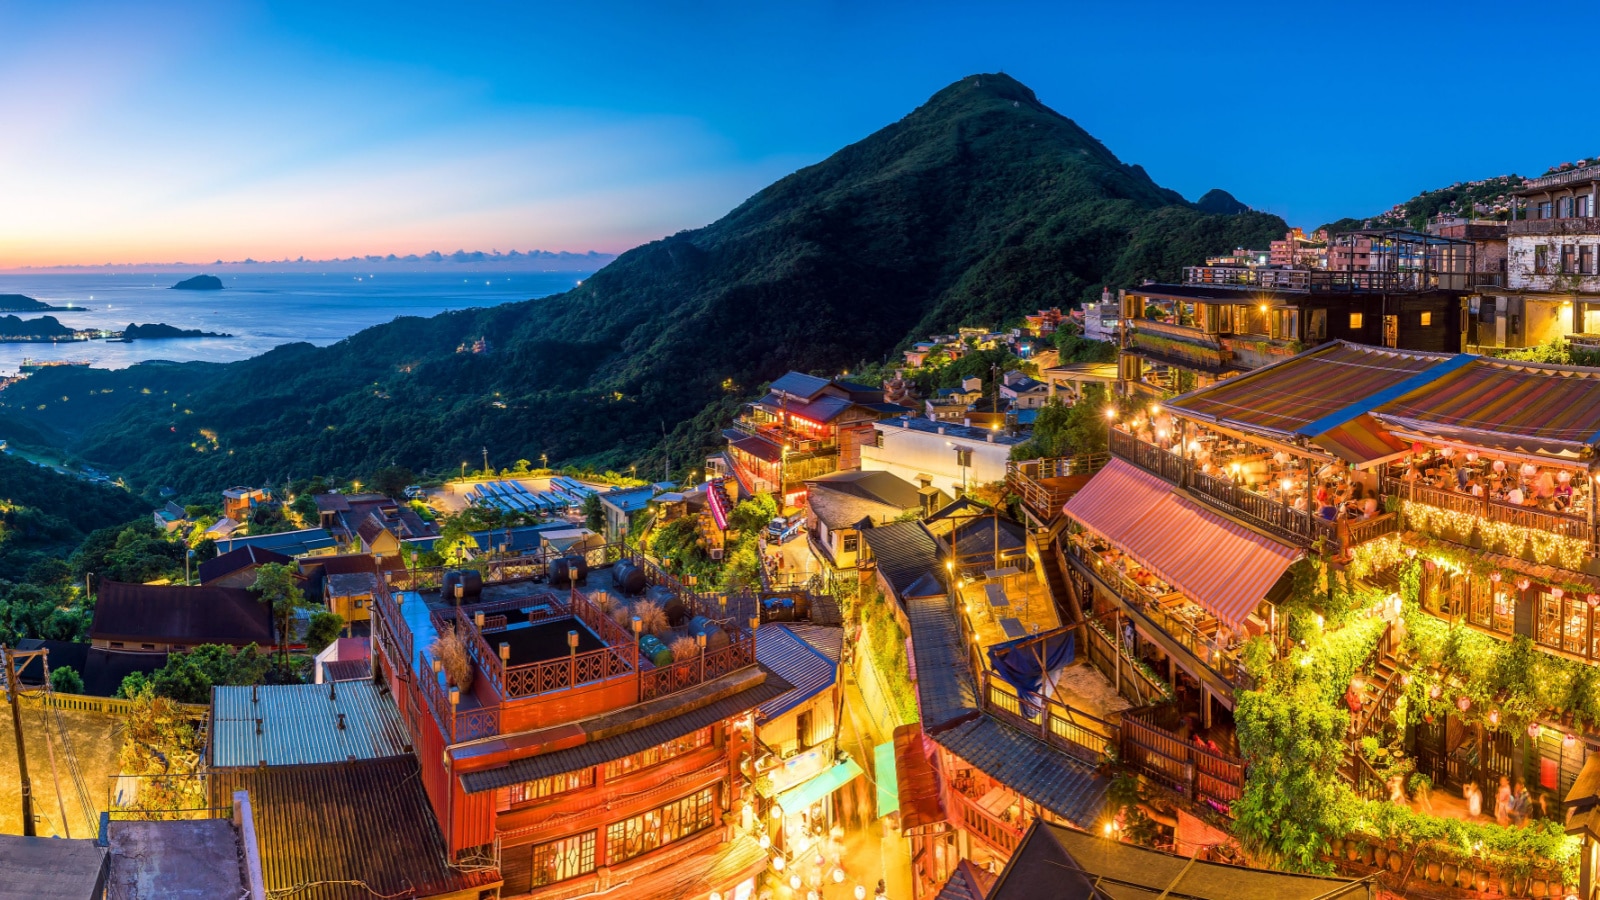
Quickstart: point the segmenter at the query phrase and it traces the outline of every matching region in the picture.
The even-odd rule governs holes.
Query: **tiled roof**
[[[760,664],[775,673],[793,686],[790,690],[757,706],[758,716],[764,720],[773,720],[792,710],[836,684],[838,663],[837,656],[831,658],[781,623],[760,628],[757,632],[757,659]],[[837,647],[842,641],[842,627],[827,630],[840,633],[841,637],[831,642]],[[813,632],[825,631],[820,626],[810,626]]]
[[[758,404],[774,409],[781,409],[792,415],[817,423],[825,423],[829,422],[856,404],[847,397],[824,395],[809,401],[803,402],[788,400],[779,396],[775,393],[769,393]]]
[[[947,600],[940,598],[911,599],[907,605],[917,677],[916,687],[924,730],[935,742],[1018,793],[1067,820],[1088,828],[1103,805],[1108,782],[1084,763],[981,712],[977,700],[977,688],[969,668],[958,624]]]
[[[357,573],[335,574],[327,577],[327,592],[330,597],[359,597],[374,594],[379,586],[376,574],[356,572]]]
[[[864,530],[862,535],[871,550],[879,571],[897,594],[902,593],[923,576],[928,575],[943,579],[943,554],[936,540],[920,522],[896,522]]]
[[[266,548],[247,545],[230,551],[200,564],[198,574],[200,583],[205,584],[252,565],[260,565],[268,563],[289,564],[293,562],[291,557]]]
[[[463,774],[460,779],[467,793],[478,793],[522,782],[578,770],[612,761],[691,733],[748,711],[787,692],[793,686],[769,673],[762,683],[690,711],[618,735],[588,741],[580,745],[518,760],[499,768]]]
[[[412,744],[393,702],[369,681],[316,684],[213,687],[210,750],[212,768],[338,763],[410,754]]]
[[[920,508],[921,498],[916,487],[889,472],[857,470],[830,475],[808,480],[807,504],[818,518],[831,529],[851,529],[864,519],[880,521],[890,520],[909,510]]]
[[[994,877],[973,867],[970,860],[964,858],[959,861],[955,870],[933,900],[985,900],[986,888],[994,882]]]
[[[817,377],[794,371],[791,371],[771,383],[770,390],[776,392],[782,392],[808,399],[814,397],[831,383],[828,379]]]
[[[274,641],[270,609],[245,589],[198,586],[130,584],[105,580],[99,584],[90,635],[97,640],[162,643],[221,643],[240,646],[255,643],[265,646]]]
[[[724,432],[732,447],[746,454],[767,462],[779,462],[782,457],[782,448],[776,444],[764,438],[730,430]]]
[[[426,897],[498,884],[500,877],[494,869],[469,871],[452,868],[447,861],[447,848],[424,790],[416,758],[406,755],[346,764],[266,767],[217,771],[211,775],[213,803],[243,789],[250,792],[266,890],[273,895],[293,893],[295,900],[370,900],[372,896]]]

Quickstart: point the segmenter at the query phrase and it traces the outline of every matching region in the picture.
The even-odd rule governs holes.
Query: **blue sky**
[[[899,118],[946,84],[971,73],[1006,70],[1159,182],[1192,198],[1217,185],[1300,226],[1378,211],[1425,188],[1513,171],[1534,175],[1553,163],[1600,153],[1600,126],[1577,106],[1565,117],[1505,73],[1521,64],[1501,30],[1519,20],[1504,4],[1416,4],[1393,11],[1314,4],[1052,3],[871,3],[265,4],[23,4],[0,0],[0,130],[0,266],[486,249],[617,250],[712,221],[759,187]]]

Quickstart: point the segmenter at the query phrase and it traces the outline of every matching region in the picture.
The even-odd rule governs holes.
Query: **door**
[[[1384,329],[1384,346],[1390,348],[1398,348],[1398,315],[1386,315],[1383,317]]]

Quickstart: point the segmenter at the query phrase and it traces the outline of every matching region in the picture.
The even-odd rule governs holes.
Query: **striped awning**
[[[1303,553],[1180,495],[1167,482],[1121,459],[1113,459],[1064,506],[1065,514],[1109,542],[1235,630]]]
[[[1336,426],[1312,438],[1311,442],[1358,468],[1372,465],[1404,455],[1410,451],[1410,446],[1387,432],[1369,415],[1363,414]]]

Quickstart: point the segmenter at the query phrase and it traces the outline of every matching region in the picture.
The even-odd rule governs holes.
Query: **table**
[[[1026,636],[1027,632],[1020,620],[1014,617],[1008,617],[999,620],[999,624],[1008,639],[1016,639]]]
[[[984,591],[992,615],[997,610],[1002,608],[1009,609],[1010,604],[1003,588],[998,584],[984,585]]]

